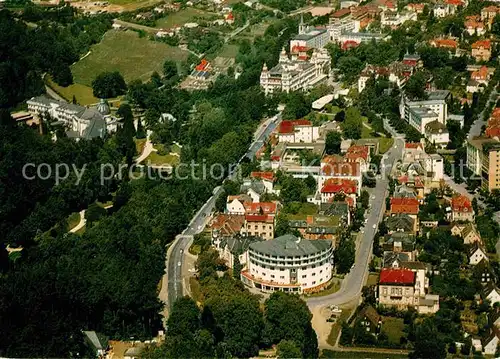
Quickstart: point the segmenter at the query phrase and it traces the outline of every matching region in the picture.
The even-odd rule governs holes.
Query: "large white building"
[[[284,235],[273,240],[262,242],[251,243],[246,253],[247,257],[245,261],[247,266],[241,273],[241,280],[247,285],[265,292],[281,291],[295,293],[311,292],[320,290],[326,286],[332,277],[333,243],[329,240],[306,240],[290,235]]]
[[[319,139],[319,127],[313,125],[309,120],[302,119],[300,120],[283,120],[280,124],[278,131],[278,141],[281,143],[313,143]]]
[[[400,106],[400,116],[421,133],[425,135],[425,126],[432,121],[437,121],[445,125],[448,118],[448,107],[447,100],[450,96],[450,92],[445,90],[441,90],[428,93],[428,97],[426,100],[416,101],[411,101],[403,94]]]
[[[43,96],[34,97],[27,101],[28,108],[29,112],[38,117],[45,117],[54,121],[54,123],[59,122],[66,130],[68,137],[88,139],[96,137],[103,137],[108,131],[112,132],[117,130],[117,120],[110,116],[109,106],[103,101],[98,104],[97,108],[89,108],[56,100],[42,95]]]
[[[278,91],[287,92],[301,90],[308,90],[328,77],[330,70],[330,57],[328,53],[325,49],[315,49],[310,59],[290,59],[287,55],[284,48],[279,58],[279,62],[274,68],[268,69],[264,63],[260,78],[260,84],[266,95]]]
[[[326,28],[316,28],[305,25],[301,15],[301,22],[299,25],[299,32],[290,42],[290,52],[298,52],[304,48],[309,49],[313,48],[320,49],[324,47],[329,41],[329,34]]]

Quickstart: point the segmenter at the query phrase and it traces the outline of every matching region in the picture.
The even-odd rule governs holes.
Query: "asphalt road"
[[[183,295],[182,267],[184,262],[184,255],[192,243],[194,235],[203,232],[208,219],[214,210],[217,197],[223,193],[223,187],[219,186],[213,190],[213,194],[194,216],[186,229],[176,239],[172,244],[172,248],[167,252],[166,261],[166,271],[163,279],[163,283],[168,283],[167,290],[161,290],[159,296],[161,301],[168,303],[169,306],[173,304],[175,300]],[[280,122],[281,120],[281,112],[279,114],[265,121],[255,132],[254,141],[250,146],[248,151],[240,160],[238,164],[246,157],[253,158],[262,145]],[[231,178],[237,173],[233,172],[227,177]]]
[[[490,102],[494,101],[496,102],[498,94],[495,87],[492,91],[484,108],[480,114],[479,115],[477,119],[472,125],[468,135],[469,140],[473,138],[473,137],[480,136],[482,126],[487,124],[487,122],[483,120],[484,111],[488,108]]]
[[[350,302],[355,299],[360,295],[368,273],[368,268],[372,253],[373,239],[377,230],[379,222],[382,218],[385,211],[385,199],[387,195],[388,181],[387,176],[390,172],[395,161],[402,158],[402,154],[404,146],[404,140],[401,138],[395,138],[395,144],[396,148],[392,147],[384,156],[382,163],[382,178],[377,180],[377,184],[375,188],[371,190],[370,197],[371,210],[364,228],[364,232],[357,249],[354,268],[347,274],[342,282],[340,290],[333,294],[320,297],[315,297],[307,299],[307,303],[309,307],[323,306],[328,305],[339,305]]]

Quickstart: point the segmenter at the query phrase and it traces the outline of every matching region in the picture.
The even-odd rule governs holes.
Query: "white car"
[[[374,229],[378,228],[377,227],[375,223],[372,227]]]
[[[176,264],[180,267],[181,266],[181,262],[180,261]]]
[[[374,199],[376,198],[374,194],[371,198],[372,200],[376,200]]]

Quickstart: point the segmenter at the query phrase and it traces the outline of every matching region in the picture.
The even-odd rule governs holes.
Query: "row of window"
[[[264,269],[284,271],[288,269],[283,267],[278,267],[261,264],[251,258],[251,263]],[[318,266],[322,266],[328,263],[328,259],[325,259],[325,260],[309,266],[303,266],[292,268],[292,270],[297,269],[305,270],[309,269],[313,269],[317,267]],[[282,263],[278,263],[278,265],[287,265],[283,263]],[[291,266],[291,265],[292,264],[288,265]]]

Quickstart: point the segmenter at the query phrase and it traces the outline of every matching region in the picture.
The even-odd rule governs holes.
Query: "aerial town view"
[[[91,358],[102,359],[253,358],[437,359],[500,358],[500,0],[14,0],[0,0],[0,358]]]

